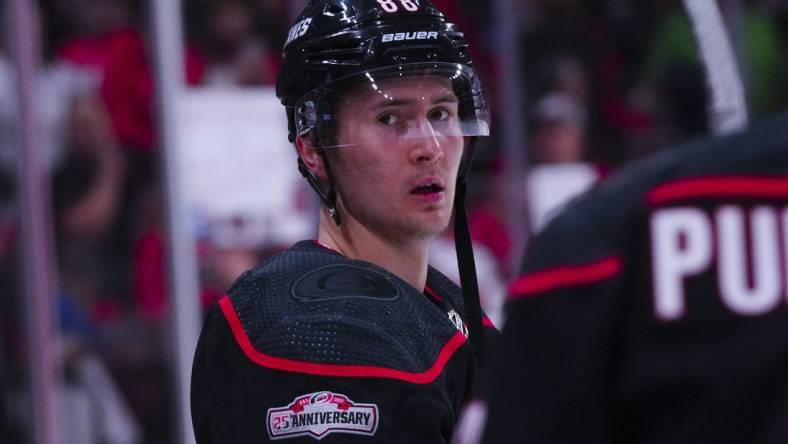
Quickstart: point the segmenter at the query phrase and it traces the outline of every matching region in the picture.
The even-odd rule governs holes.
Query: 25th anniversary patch
[[[371,436],[376,433],[378,425],[378,408],[376,404],[367,404],[355,403],[345,395],[326,391],[308,394],[298,397],[287,406],[268,409],[267,418],[267,426],[270,439],[282,439],[300,436],[311,436],[319,440],[333,433],[341,433],[365,435]]]

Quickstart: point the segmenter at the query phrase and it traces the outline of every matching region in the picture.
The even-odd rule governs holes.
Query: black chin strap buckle
[[[338,227],[340,224],[340,218],[335,206],[329,206],[328,209],[330,215],[337,225]]]

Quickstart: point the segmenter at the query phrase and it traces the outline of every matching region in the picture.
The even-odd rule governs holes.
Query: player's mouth
[[[444,198],[445,194],[445,188],[441,180],[437,178],[430,178],[420,181],[416,186],[411,189],[410,194],[422,201],[431,203],[438,202]]]

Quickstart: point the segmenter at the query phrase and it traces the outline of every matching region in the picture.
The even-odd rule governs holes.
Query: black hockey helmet
[[[387,77],[417,75],[438,75],[451,79],[454,91],[460,101],[459,112],[461,136],[489,135],[489,114],[479,78],[472,67],[472,63],[463,34],[438,11],[429,0],[313,0],[304,10],[290,31],[283,50],[284,62],[278,77],[277,94],[287,110],[290,138],[309,133],[319,135],[322,148],[329,148],[336,101],[341,99],[342,92],[352,87],[366,84],[373,85],[379,80]]]

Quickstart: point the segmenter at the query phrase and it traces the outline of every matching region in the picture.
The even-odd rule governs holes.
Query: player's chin
[[[417,227],[422,237],[428,238],[437,237],[445,231],[449,225],[451,218],[451,212],[445,211],[433,211],[421,215],[413,225]]]

